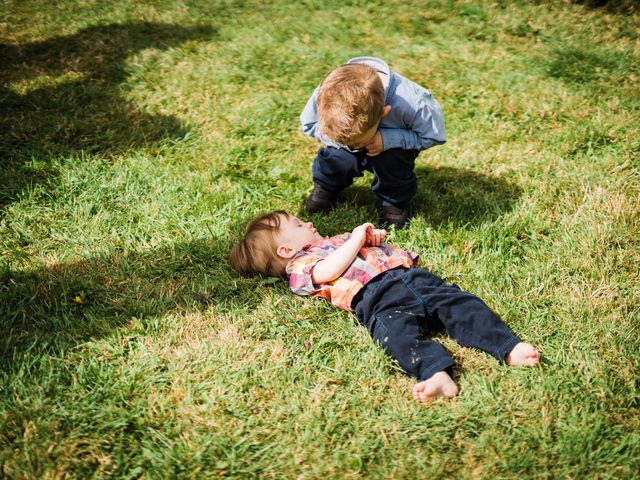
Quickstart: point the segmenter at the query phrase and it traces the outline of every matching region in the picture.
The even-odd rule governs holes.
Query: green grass
[[[464,2],[176,1],[133,2],[4,0],[0,12],[0,322],[0,477],[21,478],[633,478],[640,469],[638,382],[640,375],[640,93],[639,16],[633,2]],[[314,87],[329,70],[357,54],[379,56],[404,75],[428,87],[444,108],[449,142],[420,155],[416,169],[420,181],[416,216],[408,229],[391,232],[393,242],[421,253],[422,265],[484,298],[519,335],[541,348],[545,361],[539,369],[515,369],[500,365],[487,355],[441,338],[458,362],[460,396],[422,406],[411,400],[411,382],[349,315],[319,301],[292,296],[283,281],[238,278],[225,259],[245,220],[277,207],[299,214],[310,185],[310,162],[318,145],[300,134],[298,116]],[[312,219],[324,234],[338,233],[378,217],[367,177],[358,180],[335,211]]]

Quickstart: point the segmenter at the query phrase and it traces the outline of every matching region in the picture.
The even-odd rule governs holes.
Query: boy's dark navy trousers
[[[408,269],[398,268],[381,274],[365,285],[357,295],[352,305],[359,321],[368,329],[372,336],[400,365],[407,374],[423,381],[439,371],[446,370],[450,372],[455,362],[442,344],[428,339],[426,335],[444,328],[450,337],[464,346],[482,349],[502,361],[520,340],[489,308],[479,297],[461,290],[456,284],[447,284],[439,277],[426,270],[415,268]]]
[[[312,166],[313,181],[325,189],[337,193],[351,185],[354,178],[362,176],[365,170],[372,172],[374,176],[372,191],[380,198],[383,206],[406,207],[417,191],[417,180],[414,172],[415,160],[420,150],[391,149],[381,152],[378,156],[368,157],[365,150],[351,152],[343,148],[326,147],[319,149]]]

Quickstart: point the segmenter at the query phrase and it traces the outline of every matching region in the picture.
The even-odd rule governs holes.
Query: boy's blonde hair
[[[252,220],[246,225],[244,238],[237,244],[233,246],[229,256],[229,263],[235,270],[245,276],[249,276],[261,273],[271,276],[284,276],[286,264],[290,261],[277,255],[278,239],[281,217],[287,217],[288,213],[278,210],[260,216]]]
[[[383,84],[375,69],[365,64],[348,64],[339,67],[331,72],[322,83],[317,97],[319,126],[322,134],[337,143],[344,145],[351,145],[354,141],[373,128],[383,115],[385,97]]]

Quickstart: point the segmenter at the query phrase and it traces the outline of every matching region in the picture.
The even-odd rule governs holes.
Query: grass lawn
[[[487,478],[636,478],[640,469],[639,377],[640,373],[640,17],[634,2],[453,1],[242,1],[238,0],[74,1],[2,0],[0,14],[0,477],[19,479],[88,478]],[[545,363],[532,369],[506,367],[488,355],[440,337],[458,362],[459,397],[426,405],[412,402],[412,384],[350,315],[322,301],[292,296],[283,280],[241,278],[227,266],[226,258],[246,219],[275,208],[298,214],[311,185],[310,166],[318,144],[301,134],[298,116],[312,91],[329,70],[360,54],[383,57],[394,70],[430,89],[443,108],[449,142],[421,153],[416,168],[419,181],[415,218],[407,229],[390,232],[391,241],[421,254],[421,265],[483,297],[521,337],[540,348]],[[378,217],[368,175],[346,191],[337,210],[311,219],[323,234],[337,234]]]

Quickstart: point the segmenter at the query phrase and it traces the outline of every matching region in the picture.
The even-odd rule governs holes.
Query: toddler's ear
[[[385,105],[385,108],[384,106],[382,117],[386,117],[390,111],[392,107],[389,105]]]
[[[296,252],[286,244],[282,244],[284,245],[279,245],[276,250],[277,255],[283,258],[292,258]]]

